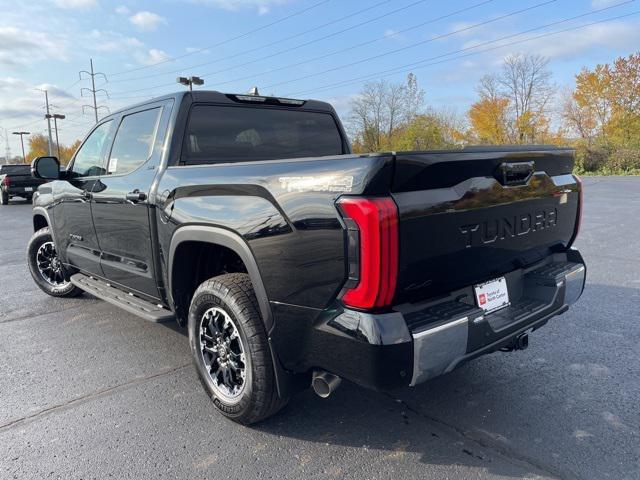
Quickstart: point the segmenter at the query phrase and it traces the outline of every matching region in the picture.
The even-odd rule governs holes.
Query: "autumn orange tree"
[[[508,143],[517,144],[548,142],[554,138],[549,129],[550,123],[547,112],[547,107],[555,93],[555,88],[551,81],[551,73],[548,68],[548,60],[540,55],[526,54],[514,54],[505,58],[500,73],[483,76],[477,89],[480,99],[472,105],[467,114],[470,122],[469,141],[475,143],[502,144]]]
[[[585,170],[617,173],[640,172],[640,52],[616,59],[612,64],[599,64],[592,69],[584,68],[575,76],[575,89],[567,95],[564,103],[563,118],[567,126],[579,139],[579,158]]]
[[[499,93],[497,84],[497,80],[495,76],[486,75],[481,79],[480,84],[477,89],[480,99],[472,105],[468,113],[469,120],[471,127],[471,133],[474,143],[489,144],[503,144],[508,143],[509,139],[508,131],[508,117],[509,99]]]
[[[35,134],[30,136],[28,142],[29,150],[27,156],[27,160],[30,161],[39,156],[47,156],[49,151],[48,146],[48,138],[43,134]],[[67,165],[74,153],[80,145],[80,140],[76,140],[73,144],[66,146],[61,144],[59,149],[60,153],[60,163],[63,165]]]

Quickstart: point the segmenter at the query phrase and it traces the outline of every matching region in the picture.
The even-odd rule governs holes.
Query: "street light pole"
[[[53,144],[52,138],[50,117],[44,117],[47,118],[48,126],[48,153],[50,156],[53,155],[53,149],[52,142]],[[50,113],[49,108],[48,95],[48,91],[45,89],[36,88],[36,90],[38,90],[44,92],[45,96],[46,115],[48,116]]]
[[[65,115],[59,114],[48,114],[44,117],[48,119],[53,118],[54,122],[55,136],[56,140],[56,144],[57,158],[60,159],[59,139],[58,134],[57,119],[65,119],[66,117]]]
[[[193,89],[193,85],[202,85],[204,84],[204,80],[199,77],[193,76],[189,77],[177,77],[177,82],[181,84],[189,87],[189,90],[191,93]]]
[[[20,136],[21,142],[22,151],[23,157],[23,163],[26,163],[26,157],[25,153],[23,136],[25,135],[29,135],[30,133],[31,132],[21,131],[19,132],[12,132],[13,134],[18,135]]]

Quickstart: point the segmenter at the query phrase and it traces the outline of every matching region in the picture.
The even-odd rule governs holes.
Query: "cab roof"
[[[139,102],[118,110],[109,116],[115,115],[137,107],[156,102],[160,100],[173,99],[179,104],[190,99],[190,103],[212,103],[236,105],[239,104],[257,104],[288,107],[298,107],[306,109],[326,111],[335,113],[331,104],[316,100],[292,99],[284,97],[244,94],[240,93],[226,93],[210,90],[199,90],[191,92],[183,91],[168,94],[152,98],[143,102]]]

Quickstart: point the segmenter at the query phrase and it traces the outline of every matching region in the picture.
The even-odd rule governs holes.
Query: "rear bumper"
[[[582,294],[586,277],[586,268],[582,260],[576,262],[559,260],[528,271],[522,271],[507,277],[510,293],[522,289],[521,296],[508,307],[492,314],[485,315],[482,310],[472,306],[466,309],[457,302],[444,302],[419,313],[409,315],[409,323],[413,340],[413,372],[410,385],[414,385],[448,372],[464,362],[481,355],[512,345],[517,337],[541,326],[554,316],[565,312]],[[434,320],[425,322],[428,317]]]
[[[28,187],[18,186],[10,186],[7,190],[6,188],[2,191],[6,191],[10,196],[14,196],[27,197],[33,196],[38,187],[39,186]],[[29,187],[31,190],[29,191]]]
[[[367,387],[379,390],[387,390],[408,385],[415,385],[448,372],[465,362],[481,355],[512,346],[518,337],[542,326],[552,317],[565,312],[580,296],[584,288],[587,269],[578,251],[572,250],[566,253],[558,254],[531,268],[518,270],[505,274],[512,305],[489,315],[474,305],[473,287],[464,288],[432,302],[399,306],[393,313],[371,314],[351,310],[325,311],[318,317],[303,354],[305,360],[296,364],[302,368],[321,368]]]

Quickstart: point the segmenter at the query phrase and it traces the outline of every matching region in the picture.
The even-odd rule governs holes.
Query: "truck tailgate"
[[[573,150],[544,147],[509,148],[478,148],[444,152],[400,152],[395,155],[395,170],[391,191],[398,208],[400,253],[396,303],[416,301],[434,297],[468,285],[483,282],[538,262],[552,253],[565,250],[573,238],[578,218],[580,185],[571,173],[573,166]]]
[[[10,175],[10,178],[12,187],[33,187],[34,189],[40,185],[45,182],[43,180],[32,178],[31,174],[27,175],[17,175],[13,174],[15,175]]]

